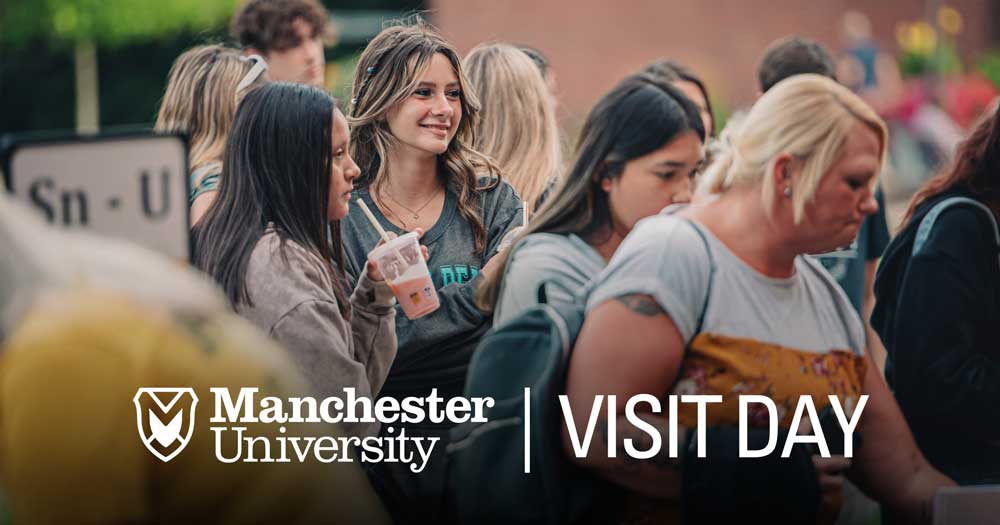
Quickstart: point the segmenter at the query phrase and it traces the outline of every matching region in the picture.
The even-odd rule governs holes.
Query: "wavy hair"
[[[388,127],[387,118],[390,110],[405,100],[415,88],[434,55],[441,54],[451,63],[459,83],[462,117],[455,134],[446,151],[438,156],[438,171],[447,186],[457,197],[458,212],[471,226],[474,236],[475,254],[483,254],[486,246],[486,231],[478,212],[479,192],[495,188],[501,181],[500,171],[491,159],[474,149],[480,104],[464,73],[457,51],[430,26],[418,17],[414,23],[384,28],[365,48],[356,66],[348,121],[351,126],[351,155],[362,171],[356,185],[374,186],[373,197],[378,201],[379,190],[389,175],[387,161],[389,151],[398,144]],[[482,175],[490,176],[493,180],[480,187],[477,178]]]

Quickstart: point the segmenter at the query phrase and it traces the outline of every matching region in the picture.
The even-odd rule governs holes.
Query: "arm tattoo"
[[[665,313],[651,296],[644,294],[631,294],[615,298],[620,302],[634,312],[647,317],[654,317]]]

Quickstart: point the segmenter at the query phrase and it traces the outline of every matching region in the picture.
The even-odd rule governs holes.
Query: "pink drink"
[[[406,316],[412,320],[435,311],[440,305],[434,285],[421,252],[417,234],[412,232],[403,235],[374,249],[368,258],[375,261]]]
[[[423,276],[403,281],[387,281],[389,286],[408,319],[416,319],[434,311],[439,307],[439,300],[429,273]]]

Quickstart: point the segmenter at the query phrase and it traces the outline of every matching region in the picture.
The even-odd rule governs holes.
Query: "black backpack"
[[[557,396],[563,394],[570,352],[584,321],[584,304],[546,305],[544,283],[539,289],[539,304],[491,331],[481,340],[470,363],[464,395],[468,397],[490,396],[494,398],[495,406],[485,409],[486,423],[465,423],[452,428],[448,448],[448,508],[458,523],[575,523],[593,518],[592,511],[599,494],[618,491],[569,461],[563,449],[560,426],[563,420]],[[530,387],[530,395],[526,398],[525,387]]]
[[[620,510],[616,504],[623,490],[570,462],[561,442],[563,417],[557,397],[564,393],[569,357],[585,318],[584,292],[571,304],[546,304],[545,283],[538,290],[538,305],[486,333],[475,351],[468,370],[464,397],[494,397],[495,406],[484,411],[487,423],[464,423],[452,428],[448,448],[448,508],[457,523],[533,523],[556,524],[609,521],[605,513]],[[705,246],[711,269],[709,288],[698,323],[699,332],[707,308],[715,270],[715,261],[704,234],[696,225],[692,224]],[[525,397],[525,387],[531,387],[530,396]],[[530,455],[524,458],[527,443]],[[526,406],[531,420],[525,419]]]

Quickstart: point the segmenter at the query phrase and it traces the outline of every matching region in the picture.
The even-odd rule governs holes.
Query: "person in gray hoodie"
[[[285,346],[318,395],[344,397],[346,388],[354,388],[356,396],[372,398],[378,394],[396,354],[394,296],[373,264],[369,263],[348,299],[339,229],[335,223],[347,215],[353,183],[360,171],[348,152],[350,137],[346,121],[332,97],[317,88],[285,83],[269,84],[248,94],[238,110],[225,154],[223,181],[219,196],[195,230],[195,264],[219,282],[237,311]],[[349,435],[364,437],[378,435],[378,422],[342,424]]]

